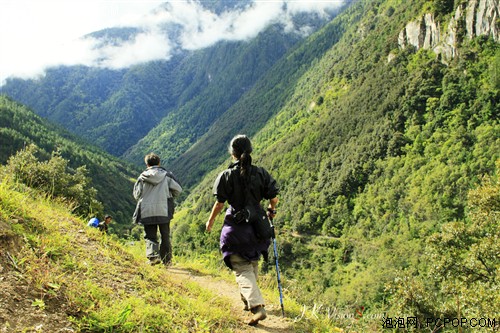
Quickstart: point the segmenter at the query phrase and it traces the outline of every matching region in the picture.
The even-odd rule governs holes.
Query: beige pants
[[[245,259],[238,255],[230,255],[230,261],[239,287],[240,293],[247,302],[250,309],[255,307],[259,305],[264,305],[264,300],[257,284],[258,272],[258,261],[249,261]]]

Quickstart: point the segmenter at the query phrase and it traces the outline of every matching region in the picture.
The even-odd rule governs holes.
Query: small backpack
[[[95,217],[90,219],[87,225],[91,227],[93,227],[97,228],[99,224],[100,221]]]

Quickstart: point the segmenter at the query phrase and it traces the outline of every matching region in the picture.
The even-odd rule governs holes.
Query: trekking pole
[[[281,283],[281,279],[280,275],[278,259],[277,246],[276,238],[275,234],[275,230],[272,218],[269,218],[272,231],[272,236],[274,252],[275,261],[275,265],[277,277],[278,286],[280,298],[280,303],[282,312],[282,316],[285,317],[284,307],[283,300],[283,295]]]

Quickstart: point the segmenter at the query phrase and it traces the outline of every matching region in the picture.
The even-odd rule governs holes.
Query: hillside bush
[[[82,216],[96,215],[103,210],[103,204],[96,199],[97,190],[90,185],[91,180],[88,176],[88,172],[85,166],[81,166],[74,170],[68,167],[68,160],[61,157],[59,152],[55,151],[49,160],[41,161],[36,155],[39,149],[36,145],[32,143],[9,158],[7,166],[8,172],[13,176],[14,180],[22,183],[32,188],[40,190],[52,198],[57,198],[62,199],[71,204],[73,213]]]

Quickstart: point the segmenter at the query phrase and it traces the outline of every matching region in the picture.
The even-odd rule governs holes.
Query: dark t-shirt
[[[99,230],[103,232],[108,233],[108,224],[107,224],[104,222],[100,222],[98,226]]]
[[[218,202],[227,202],[232,206],[227,209],[220,237],[220,248],[223,254],[224,261],[229,268],[232,268],[229,259],[230,255],[237,254],[250,261],[259,259],[261,255],[267,256],[267,250],[270,244],[269,240],[262,240],[257,238],[252,227],[249,223],[243,223],[235,224],[233,221],[233,214],[245,206],[244,184],[240,177],[240,170],[238,162],[236,162],[218,176],[214,184],[213,192]],[[278,195],[279,191],[276,182],[264,168],[255,166],[251,166],[250,181],[245,185],[248,186],[247,199],[247,204],[259,204],[262,199],[273,199]]]
[[[218,202],[227,202],[236,210],[243,208],[245,204],[245,194],[244,183],[240,175],[240,171],[239,162],[236,162],[218,176],[214,184],[213,192]],[[247,203],[252,204],[258,204],[263,199],[271,199],[276,197],[279,192],[276,182],[268,172],[264,168],[251,165],[250,180],[246,183],[248,199],[247,197]]]

